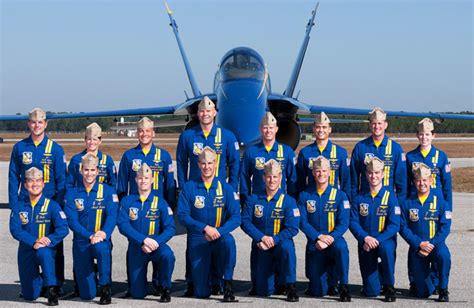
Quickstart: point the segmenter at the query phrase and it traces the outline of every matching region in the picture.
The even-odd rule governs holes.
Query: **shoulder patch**
[[[350,209],[351,205],[350,207],[350,204],[348,200],[344,200],[344,209]]]
[[[294,208],[293,211],[294,218],[295,217],[299,217],[300,216],[300,212],[298,208]]]
[[[236,200],[240,200],[240,197],[238,193],[236,192],[232,193],[234,194],[234,199]]]
[[[172,211],[171,207],[168,207],[168,215],[173,215],[173,209]]]
[[[119,198],[118,198],[117,194],[112,194],[112,198],[113,202],[119,202]]]
[[[402,161],[406,161],[406,155],[403,151],[401,154],[401,159]]]
[[[450,211],[445,211],[445,215],[446,219],[447,219],[451,220],[452,218],[452,212]]]
[[[449,161],[448,164],[445,165],[445,171],[446,173],[450,173],[451,171],[451,164]]]
[[[294,165],[297,165],[297,157],[295,156],[294,155],[293,160]]]
[[[62,219],[66,219],[67,218],[66,214],[62,211],[59,211],[59,214]]]
[[[240,149],[239,144],[240,143],[236,142],[234,143],[235,149],[235,150],[239,150]]]
[[[173,164],[172,163],[168,165],[168,172],[171,173],[175,171],[175,168]]]
[[[399,206],[395,206],[394,210],[395,214],[396,215],[400,215],[401,213],[400,207]]]
[[[67,155],[63,155],[63,162],[66,163],[67,163],[66,156]]]
[[[346,158],[346,164],[349,168],[351,161],[351,159],[350,158]]]

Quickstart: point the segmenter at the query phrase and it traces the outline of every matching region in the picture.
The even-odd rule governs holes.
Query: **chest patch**
[[[255,205],[254,210],[254,216],[258,218],[264,217],[263,216],[264,206],[260,205]]]
[[[138,219],[138,215],[139,209],[134,207],[130,207],[132,208],[129,208],[129,216],[130,220],[132,220],[133,221]]]
[[[74,199],[74,202],[77,210],[79,211],[83,211],[84,209],[84,199]]]
[[[22,163],[26,165],[28,165],[32,163],[32,152],[23,152],[22,155]]]
[[[203,148],[203,143],[199,143],[195,142],[197,143],[193,143],[193,154],[198,155],[202,152]]]
[[[195,196],[195,199],[194,206],[199,209],[203,208],[205,205],[205,197],[203,196]]]
[[[367,216],[368,214],[369,208],[369,204],[365,203],[361,203],[359,206],[359,212],[361,216]]]
[[[20,212],[19,214],[21,223],[23,224],[21,225],[25,225],[28,224],[29,220],[28,216],[28,212]]]
[[[306,208],[308,213],[312,213],[316,212],[316,200],[307,200],[306,203]]]
[[[419,220],[419,209],[415,208],[411,208],[413,209],[409,209],[409,217],[411,221],[416,222]]]
[[[265,161],[265,157],[256,157],[255,160],[255,168],[258,170],[262,170],[264,169]]]
[[[133,159],[132,162],[132,170],[136,172],[139,170],[142,165],[142,160],[140,159]]]

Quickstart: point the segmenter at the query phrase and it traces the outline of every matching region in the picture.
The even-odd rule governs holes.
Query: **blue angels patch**
[[[415,222],[419,220],[419,209],[413,208],[411,209],[409,209],[409,217],[411,221]]]
[[[361,216],[367,216],[368,214],[369,208],[369,204],[365,203],[361,203],[359,206],[359,212]]]
[[[132,162],[132,170],[136,172],[141,168],[142,164],[142,160],[140,159],[133,159]]]
[[[138,215],[139,209],[134,207],[130,207],[132,208],[129,208],[129,216],[130,220],[132,220],[133,221],[138,219]]]
[[[306,203],[306,208],[308,213],[312,213],[316,212],[316,200],[307,200]]]
[[[205,197],[203,196],[195,196],[195,201],[194,206],[199,209],[203,208],[205,205]]]
[[[195,142],[197,143],[193,143],[193,154],[198,155],[202,152],[203,148],[204,148],[203,143],[199,143]]]
[[[84,209],[84,199],[74,199],[74,202],[77,210],[79,211],[83,211]]]
[[[262,205],[255,205],[254,210],[254,216],[258,218],[261,218],[263,215],[264,206]]]
[[[256,157],[255,160],[255,168],[258,170],[262,170],[264,169],[265,161],[265,157]]]
[[[28,216],[28,212],[19,212],[20,222],[21,220],[22,225],[28,224],[29,220]]]
[[[23,152],[22,155],[22,163],[26,165],[28,165],[32,163],[32,152]]]

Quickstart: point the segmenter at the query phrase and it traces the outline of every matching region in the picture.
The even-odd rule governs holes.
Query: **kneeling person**
[[[439,275],[439,297],[438,301],[445,302],[449,301],[448,291],[447,291],[451,261],[450,251],[445,243],[445,241],[450,232],[451,220],[451,211],[447,211],[448,203],[444,201],[441,195],[430,189],[433,179],[430,167],[422,163],[420,163],[413,168],[414,181],[417,191],[417,195],[412,196],[405,201],[402,210],[402,225],[400,233],[410,246],[409,250],[408,259],[409,266],[412,270],[414,282],[416,297],[429,297],[435,289],[432,277],[431,266],[435,266]]]
[[[275,267],[277,273],[284,278],[287,285],[287,300],[291,302],[297,302],[299,298],[296,293],[296,256],[293,238],[298,232],[299,219],[300,213],[293,198],[284,194],[280,188],[282,173],[280,164],[272,158],[264,165],[264,180],[266,189],[264,193],[259,195],[251,195],[244,206],[242,217],[242,229],[253,239],[251,248],[254,252],[255,272],[256,294],[262,296],[270,296],[274,291],[274,285]]]
[[[349,250],[343,235],[349,227],[350,205],[346,195],[343,191],[329,185],[329,176],[331,172],[329,160],[323,156],[319,156],[313,162],[312,171],[316,184],[316,190],[309,188],[300,194],[298,204],[301,214],[300,227],[307,237],[306,254],[306,275],[309,280],[308,294],[320,297],[327,295],[328,291],[327,275],[329,265],[334,263],[340,286],[340,300],[348,303],[351,299],[348,290]]]
[[[178,214],[180,223],[188,229],[188,237],[189,259],[191,267],[191,274],[194,287],[194,296],[201,298],[208,298],[211,294],[210,284],[211,280],[210,274],[212,260],[216,261],[216,276],[224,278],[224,302],[235,301],[232,285],[233,273],[236,262],[236,250],[235,241],[230,233],[239,226],[241,222],[239,196],[228,183],[215,177],[216,161],[216,153],[211,147],[205,147],[199,155],[198,165],[201,173],[201,179],[187,182],[182,189],[178,202]]]
[[[55,262],[56,248],[57,244],[61,242],[68,233],[68,227],[66,216],[57,203],[51,199],[44,197],[43,192],[44,187],[43,172],[33,166],[25,172],[25,187],[29,197],[18,202],[13,208],[10,219],[10,231],[14,238],[19,241],[18,254],[18,266],[20,278],[21,291],[25,300],[34,300],[39,297],[42,287],[46,287],[48,292],[48,305],[53,306],[58,305],[58,295],[56,287],[58,283],[55,271]],[[42,274],[38,271],[40,266]]]
[[[119,212],[118,225],[120,232],[128,238],[129,243],[127,253],[129,285],[129,290],[132,298],[141,299],[147,295],[147,266],[150,261],[157,265],[160,273],[158,281],[158,287],[160,295],[160,302],[170,302],[171,298],[170,296],[171,280],[175,262],[174,253],[166,243],[170,239],[175,235],[176,231],[173,218],[173,212],[164,198],[152,192],[153,176],[153,171],[145,162],[137,172],[136,178],[136,182],[138,189],[138,194],[134,194],[124,197],[121,202],[121,207]]]
[[[90,300],[96,297],[96,273],[94,269],[94,259],[97,259],[98,269],[98,281],[100,292],[100,304],[111,304],[111,253],[112,245],[110,239],[117,222],[118,200],[115,189],[106,184],[100,183],[97,179],[99,172],[99,160],[94,154],[86,154],[81,159],[82,169],[81,167],[82,182],[76,187],[68,189],[65,208],[67,214],[69,226],[74,233],[73,244],[73,265],[80,298],[84,300]]]

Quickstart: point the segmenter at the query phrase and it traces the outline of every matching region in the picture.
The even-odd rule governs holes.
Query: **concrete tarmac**
[[[315,298],[305,297],[303,293],[307,286],[307,280],[304,273],[304,252],[306,240],[301,232],[294,238],[297,254],[297,285],[300,296],[300,303],[286,303],[283,296],[273,296],[269,298],[248,297],[247,293],[250,286],[250,238],[239,229],[233,232],[237,245],[237,263],[234,276],[234,286],[239,303],[229,305],[235,307],[270,307],[276,305],[283,307],[308,307],[312,306],[333,307],[354,307],[393,306],[414,307],[422,305],[442,306],[434,301],[435,295],[428,299],[415,299],[408,297],[407,258],[408,246],[402,238],[398,239],[396,270],[396,285],[398,297],[395,304],[384,303],[381,297],[367,299],[359,295],[362,283],[358,264],[356,242],[350,231],[344,236],[348,242],[350,251],[350,266],[349,281],[353,299],[351,303],[339,303],[336,297]],[[474,217],[473,212],[474,194],[454,193],[454,210],[452,230],[447,242],[452,254],[452,265],[449,288],[451,302],[448,304],[452,307],[462,307],[474,305],[473,265],[472,258],[474,254]],[[18,297],[19,288],[17,260],[17,241],[9,234],[8,223],[10,212],[7,204],[2,204],[0,210],[0,243],[2,250],[0,257],[0,307],[28,307],[32,304]],[[122,299],[127,286],[126,279],[125,256],[128,242],[116,229],[113,235],[113,307],[158,307],[157,297],[150,295],[143,300]],[[172,299],[170,306],[189,307],[219,307],[221,297],[213,296],[208,300],[202,300],[182,297],[185,286],[184,278],[185,266],[184,254],[186,245],[185,235],[180,234],[171,239],[169,243],[176,256],[176,262],[173,276]],[[65,253],[66,293],[72,292],[72,233],[64,241]],[[61,307],[71,307],[97,305],[98,298],[91,302],[82,302],[77,298],[60,300]],[[46,304],[46,298],[40,298],[35,303]],[[149,280],[151,270],[149,266]]]

